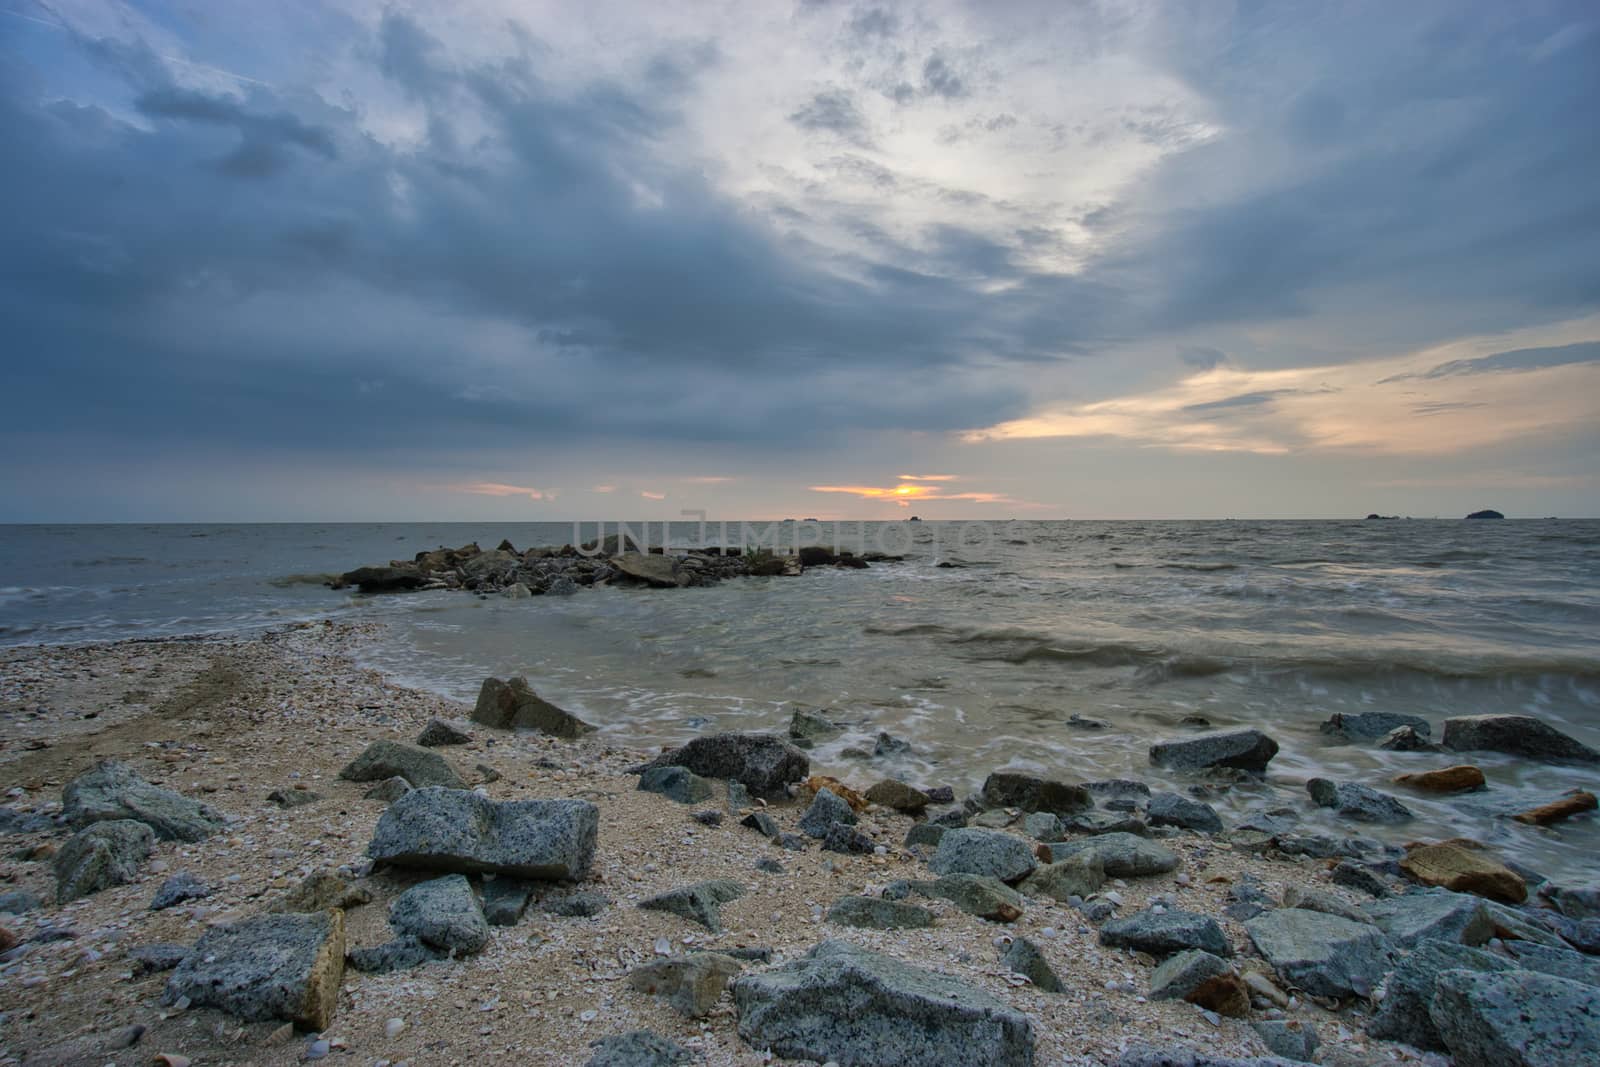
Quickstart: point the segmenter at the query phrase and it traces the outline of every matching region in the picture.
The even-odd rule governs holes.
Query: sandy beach
[[[373,740],[411,741],[431,717],[463,718],[469,709],[387,682],[349,659],[365,636],[363,626],[305,626],[256,637],[132,642],[72,648],[11,649],[3,652],[3,774],[11,809],[51,814],[68,779],[105,758],[125,761],[151,782],[203,800],[230,819],[226,831],[200,843],[162,842],[136,880],[57,907],[49,862],[62,832],[8,835],[4,887],[32,892],[46,904],[4,923],[30,950],[5,965],[3,1062],[30,1064],[147,1063],[155,1053],[185,1055],[194,1063],[300,1063],[315,1035],[290,1034],[277,1022],[244,1023],[212,1009],[177,1010],[160,1002],[165,974],[138,975],[127,951],[147,943],[193,941],[209,927],[250,917],[317,869],[342,870],[374,897],[346,914],[350,947],[382,943],[386,903],[421,877],[403,872],[371,874],[364,850],[385,804],[363,798],[367,784],[339,780],[337,771]],[[441,750],[469,783],[479,782],[493,799],[584,798],[600,807],[599,841],[589,885],[613,902],[595,918],[558,918],[532,909],[518,925],[498,928],[482,954],[379,976],[346,970],[327,1040],[345,1062],[433,1064],[500,1059],[550,1064],[583,1062],[596,1039],[646,1027],[714,1064],[786,1063],[740,1041],[727,997],[705,1019],[688,1019],[626,984],[628,971],[663,951],[770,947],[774,963],[797,958],[825,938],[842,939],[960,979],[1022,1010],[1035,1022],[1038,1063],[1104,1063],[1137,1043],[1191,1047],[1215,1055],[1262,1055],[1267,1051],[1247,1021],[1209,1016],[1187,1002],[1147,1000],[1151,958],[1099,946],[1092,925],[1066,904],[1035,898],[1013,923],[990,923],[930,898],[937,924],[926,930],[871,931],[825,922],[823,913],[842,895],[879,893],[891,880],[926,877],[925,867],[900,844],[913,819],[873,807],[858,827],[887,852],[868,856],[783,850],[730,817],[717,827],[697,822],[690,807],[638,789],[629,769],[657,753],[478,728],[471,743]],[[1187,831],[1163,839],[1182,859],[1175,873],[1106,883],[1130,915],[1157,894],[1219,920],[1236,950],[1248,951],[1249,939],[1223,912],[1227,889],[1252,870],[1275,899],[1289,886],[1326,886],[1325,862],[1259,860]],[[1410,1062],[1415,1053],[1362,1038],[1359,1013],[1334,1014],[1302,995],[1287,1009],[1264,1013],[1309,1022],[1323,1035],[1326,1063]],[[723,934],[636,905],[651,894],[712,877],[736,880],[746,893],[725,906]],[[1040,946],[1066,991],[1046,994],[1011,974],[998,961],[1003,939],[1026,936]],[[157,886],[177,871],[191,873],[215,889],[210,896],[159,912],[147,908]],[[304,787],[320,799],[286,810],[267,800],[272,790]],[[787,830],[805,809],[799,802],[769,808]],[[134,1048],[113,1047],[130,1025],[146,1028]],[[757,870],[761,859],[776,859],[783,873]],[[1333,886],[1354,908],[1360,895]]]

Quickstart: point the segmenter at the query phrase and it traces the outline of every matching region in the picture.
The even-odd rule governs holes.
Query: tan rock
[[[821,789],[827,789],[848,803],[852,810],[859,813],[867,807],[869,800],[836,778],[829,776],[816,775],[809,778],[801,784],[806,798],[813,798]]]
[[[919,814],[931,803],[927,794],[907,784],[894,779],[886,779],[875,784],[866,791],[865,798],[872,803],[908,814]]]
[[[1553,802],[1514,816],[1517,821],[1533,825],[1546,826],[1585,812],[1595,810],[1600,804],[1594,795],[1585,791],[1575,791]]]
[[[1407,876],[1424,885],[1441,887],[1457,892],[1471,893],[1505,903],[1521,903],[1527,899],[1526,884],[1520,876],[1482,851],[1478,843],[1462,838],[1433,844],[1415,844],[1408,847],[1407,855],[1398,865]]]
[[[1482,770],[1472,765],[1456,765],[1442,769],[1398,775],[1392,780],[1396,783],[1431,792],[1446,793],[1463,792],[1483,788],[1486,781]]]
[[[1250,1010],[1250,992],[1245,980],[1236,974],[1228,973],[1209,978],[1184,998],[1188,1002],[1229,1017],[1240,1018],[1247,1016]]]

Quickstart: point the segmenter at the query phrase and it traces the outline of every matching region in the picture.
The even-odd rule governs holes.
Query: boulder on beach
[[[795,708],[788,729],[788,735],[798,747],[809,748],[818,742],[831,740],[839,736],[843,731],[843,727],[829,719],[819,712],[806,708]]]
[[[928,794],[896,779],[883,779],[866,790],[864,797],[869,802],[906,814],[917,815],[927,808],[932,801]]]
[[[827,920],[832,924],[880,930],[921,928],[933,926],[934,917],[930,911],[918,905],[872,897],[849,895],[839,899],[828,909]]]
[[[663,754],[647,766],[682,766],[704,777],[737,780],[758,798],[771,799],[786,797],[786,786],[804,780],[809,774],[810,762],[804,753],[776,735],[760,733],[723,733],[697,738],[675,750]]]
[[[1063,903],[1073,896],[1085,898],[1100,890],[1106,879],[1101,853],[1091,850],[1087,850],[1052,863],[1042,864],[1018,885],[1021,891],[1031,896],[1049,898]]]
[[[411,936],[438,949],[454,953],[467,954],[478,952],[487,944],[490,936],[489,925],[471,885],[463,874],[452,874],[413,885],[391,903],[388,917],[391,927],[401,936]]]
[[[1431,736],[1431,727],[1426,719],[1416,715],[1382,712],[1364,712],[1360,713],[1334,713],[1319,727],[1323,734],[1348,740],[1377,740],[1399,728],[1408,727],[1423,737]]]
[[[1533,716],[1488,714],[1484,715],[1454,717],[1444,720],[1443,746],[1457,751],[1493,751],[1542,760],[1600,763],[1600,753]]]
[[[1265,913],[1244,923],[1253,944],[1284,981],[1317,996],[1342,997],[1352,995],[1369,996],[1390,967],[1390,950],[1387,940],[1377,927],[1318,912],[1296,909],[1284,909]]]
[[[639,791],[656,793],[682,804],[692,804],[706,800],[714,795],[714,787],[711,781],[696,774],[686,768],[678,766],[658,766],[648,768],[642,773],[637,787]]]
[[[1163,792],[1152,795],[1147,810],[1148,823],[1152,826],[1173,826],[1208,833],[1220,833],[1223,829],[1223,824],[1215,809],[1208,804],[1173,793]]]
[[[1174,909],[1158,911],[1152,909],[1106,923],[1100,930],[1100,944],[1110,947],[1127,947],[1161,957],[1192,949],[1199,949],[1220,957],[1232,956],[1233,950],[1220,926],[1210,916]]]
[[[160,839],[193,842],[202,840],[226,826],[224,818],[211,808],[173,791],[148,783],[126,764],[116,761],[105,761],[70,781],[63,791],[63,816],[70,825],[80,827],[102,820],[134,820],[148,825]]]
[[[936,853],[928,866],[937,874],[972,874],[993,877],[1003,882],[1013,882],[1028,876],[1037,867],[1037,860],[1027,842],[1005,833],[971,828],[951,829],[940,838]]]
[[[581,879],[588,873],[594,854],[598,825],[598,808],[586,800],[562,799],[495,802],[474,792],[436,787],[416,789],[393,802],[380,817],[367,853],[378,864],[455,873],[492,873],[530,879]]]
[[[63,903],[118,885],[132,883],[137,877],[138,871],[153,850],[156,834],[146,823],[129,819],[96,822],[77,832],[61,846],[51,862],[57,881],[57,901]]]
[[[676,557],[663,554],[641,554],[634,551],[610,557],[610,565],[624,576],[654,587],[676,588],[688,585],[692,576]]]
[[[1435,770],[1399,774],[1392,779],[1395,783],[1430,792],[1443,793],[1466,792],[1484,788],[1486,781],[1483,771],[1474,765],[1462,764]]]
[[[1523,878],[1482,850],[1482,846],[1465,839],[1454,839],[1434,844],[1419,844],[1411,847],[1400,863],[1401,871],[1422,885],[1439,887],[1460,893],[1469,893],[1510,904],[1520,904],[1527,899],[1526,883]]]
[[[983,1064],[987,1067],[1031,1067],[1034,1061],[1034,1027],[1026,1015],[985,992],[952,977],[914,967],[889,957],[836,940],[818,944],[806,957],[759,974],[741,977],[732,984],[739,1034],[751,1046],[788,1058],[894,1067],[925,1067],[929,1064]]]
[[[423,747],[439,747],[466,744],[472,741],[471,731],[466,725],[453,720],[433,718],[426,725],[417,738],[416,744]]]
[[[1039,946],[1028,938],[1019,937],[1002,953],[1001,962],[1009,971],[1027,978],[1035,987],[1046,992],[1062,993],[1067,991],[1065,985],[1050,964]]]
[[[835,824],[855,825],[859,820],[850,804],[829,789],[818,789],[811,804],[799,820],[798,827],[804,833],[814,838],[822,839],[827,837],[829,829]]]
[[[576,740],[594,731],[595,727],[566,711],[542,699],[533,691],[524,677],[514,676],[505,681],[491,677],[483,682],[471,716],[472,721],[498,729],[529,729],[566,740]]]
[[[1430,1051],[1445,1051],[1445,1045],[1429,1014],[1439,975],[1447,971],[1468,971],[1486,973],[1516,969],[1516,964],[1497,955],[1450,940],[1424,940],[1385,978],[1383,999],[1367,1026],[1368,1034],[1379,1039],[1399,1041]]]
[[[1361,821],[1391,823],[1408,821],[1414,818],[1413,813],[1395,798],[1365,786],[1353,783],[1337,783],[1325,778],[1312,778],[1307,783],[1307,790],[1312,800],[1319,806],[1332,809],[1343,816]]]
[[[326,1031],[335,1012],[345,959],[344,913],[332,910],[313,914],[274,914],[258,916],[208,930],[170,977],[164,994],[168,1004],[185,998],[192,1007],[215,1007],[248,1021],[283,1019],[310,1031]]]
[[[596,1052],[583,1067],[677,1067],[694,1062],[698,1057],[689,1050],[648,1030],[635,1030],[623,1034],[607,1036],[591,1043]]]
[[[1468,970],[1451,970],[1440,973],[1428,1013],[1457,1067],[1588,1067],[1600,1061],[1600,989],[1558,977],[1526,971],[1484,973]]]
[[[1069,858],[1081,853],[1093,853],[1098,859],[1105,875],[1109,877],[1137,877],[1168,873],[1176,869],[1180,862],[1177,854],[1156,842],[1150,841],[1135,834],[1118,832],[1098,835],[1080,841],[1052,843],[1048,845],[1053,863],[1058,865]]]
[[[910,888],[921,895],[947,900],[963,912],[991,922],[1013,922],[1025,912],[1025,901],[1022,895],[994,877],[963,873],[947,874],[934,881],[920,881],[911,883]]]
[[[384,593],[416,590],[427,584],[430,578],[414,565],[399,564],[383,566],[363,566],[342,574],[332,584],[332,588],[342,588],[353,585],[357,586],[362,593]]]
[[[713,933],[721,933],[720,906],[744,895],[744,889],[739,883],[725,879],[714,879],[676,888],[644,900],[639,905],[641,909],[667,912],[700,924]]]
[[[1150,1000],[1183,999],[1208,980],[1229,973],[1232,968],[1222,957],[1202,949],[1188,949],[1172,955],[1158,965],[1152,973],[1150,983]]]
[[[1085,786],[1054,781],[1019,772],[1000,771],[989,774],[982,787],[982,800],[985,805],[996,808],[1017,808],[1027,812],[1048,812],[1060,816],[1087,810],[1093,807],[1093,800]]]
[[[1363,905],[1363,911],[1398,948],[1413,948],[1430,940],[1477,946],[1486,943],[1494,934],[1494,925],[1481,897],[1436,888],[1416,891],[1371,901]]]
[[[1235,768],[1257,773],[1264,772],[1268,763],[1279,751],[1278,743],[1258,730],[1248,729],[1161,742],[1150,747],[1149,758],[1153,764],[1181,771],[1196,771],[1219,767]]]
[[[715,952],[697,952],[648,962],[629,973],[628,984],[631,989],[660,998],[681,1014],[693,1018],[705,1017],[717,1003],[730,980],[742,969],[741,963],[729,956]]]
[[[356,782],[382,781],[392,777],[402,777],[414,787],[440,786],[461,790],[466,784],[443,757],[429,749],[387,740],[374,741],[339,772],[339,778]]]

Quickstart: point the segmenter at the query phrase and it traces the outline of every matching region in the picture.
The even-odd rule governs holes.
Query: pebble
[[[385,1027],[385,1033],[388,1038],[392,1039],[396,1037],[404,1031],[406,1024],[403,1018],[395,1017],[387,1020]]]
[[[592,1022],[598,1018],[598,1011],[594,1009],[588,1009],[580,1013],[579,1018],[581,1022],[587,1023]]]
[[[313,1042],[307,1047],[304,1058],[308,1060],[319,1060],[329,1055],[331,1048],[329,1041],[320,1039]]]

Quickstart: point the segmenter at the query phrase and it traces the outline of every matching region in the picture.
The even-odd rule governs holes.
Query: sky
[[[0,521],[589,520],[711,518],[1035,518],[1457,516],[1484,507],[1516,516],[1600,516],[1600,9],[1590,2],[961,2],[398,0],[0,0],[0,449]]]

